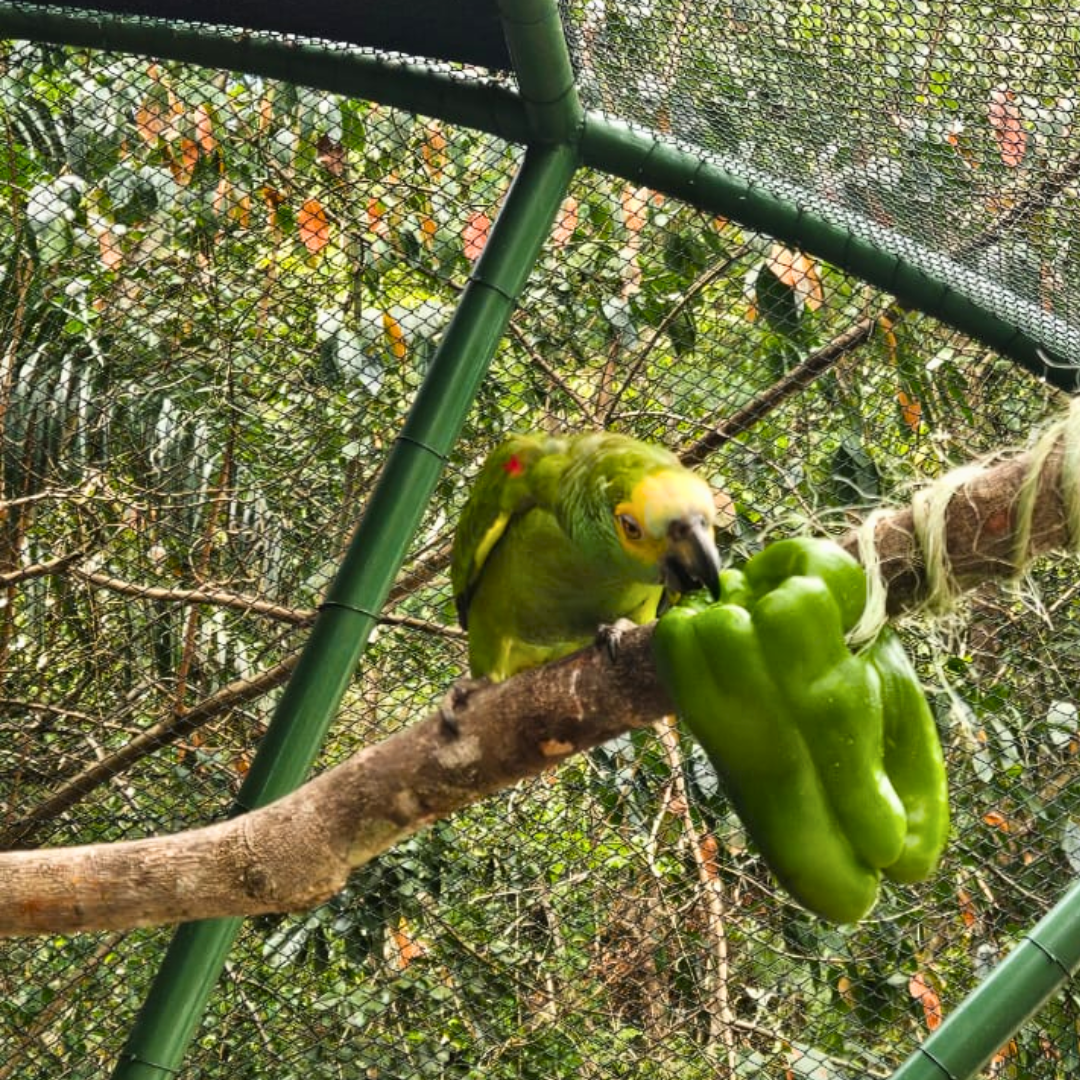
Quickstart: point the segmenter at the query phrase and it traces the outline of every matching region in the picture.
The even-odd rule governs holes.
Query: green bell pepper
[[[776,542],[748,562],[742,571],[728,570],[721,575],[721,600],[713,605],[692,599],[664,614],[654,633],[653,648],[660,677],[724,781],[735,808],[782,885],[807,908],[835,922],[853,922],[868,912],[876,900],[881,872],[904,882],[928,875],[943,848],[948,819],[943,764],[932,719],[917,680],[897,640],[886,638],[867,654],[853,655],[843,636],[860,618],[865,599],[865,576],[857,562],[829,540],[799,539]]]
[[[907,827],[904,845],[898,859],[884,868],[885,875],[898,882],[913,882],[925,879],[935,868],[946,843],[949,826],[948,788],[943,756],[934,719],[909,658],[895,633],[886,628],[864,654],[881,678],[884,709],[884,767],[905,808]]]

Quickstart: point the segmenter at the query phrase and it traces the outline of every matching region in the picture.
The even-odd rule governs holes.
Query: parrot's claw
[[[629,631],[635,628],[637,624],[625,618],[621,618],[610,624],[604,624],[600,626],[597,632],[595,641],[598,648],[603,648],[609,658],[613,663],[618,657],[620,643],[623,636]]]
[[[446,735],[452,738],[457,738],[460,733],[459,723],[457,717],[457,712],[474,692],[483,687],[490,684],[490,680],[483,678],[464,678],[455,682],[446,693],[439,705],[437,710],[442,728]]]

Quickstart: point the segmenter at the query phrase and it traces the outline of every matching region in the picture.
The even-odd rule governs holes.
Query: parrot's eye
[[[641,527],[635,518],[629,514],[619,514],[618,521],[626,538],[631,541],[637,541],[642,539],[643,533]]]

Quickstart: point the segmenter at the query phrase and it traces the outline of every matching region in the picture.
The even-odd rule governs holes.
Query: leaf
[[[384,332],[389,340],[391,353],[396,359],[404,359],[407,354],[406,334],[401,325],[395,317],[389,312],[383,312],[382,319]]]
[[[1069,746],[1076,737],[1078,725],[1078,712],[1077,707],[1072,701],[1058,700],[1051,703],[1047,711],[1045,719],[1048,729],[1049,742],[1055,747],[1060,749]]]
[[[387,207],[378,197],[373,197],[368,200],[366,210],[369,230],[375,235],[383,239],[389,239],[389,227],[386,219]]]
[[[177,142],[169,157],[169,162],[173,176],[177,183],[184,187],[190,185],[200,154],[199,147],[193,140],[186,138],[181,138]]]
[[[325,210],[320,202],[314,198],[304,201],[297,219],[300,238],[310,253],[316,254],[324,248],[329,242],[329,224]]]
[[[973,901],[969,892],[962,887],[958,887],[956,895],[959,909],[963,923],[970,928],[976,923],[977,919]]]
[[[135,120],[137,133],[151,148],[156,147],[159,139],[164,135],[167,122],[164,117],[164,110],[162,104],[155,102],[147,102],[137,110]]]
[[[909,980],[908,987],[909,994],[921,1004],[927,1029],[932,1032],[938,1028],[943,1021],[942,1007],[940,999],[936,992],[929,986],[921,974],[917,973]]]
[[[918,432],[922,422],[922,404],[917,398],[910,396],[901,389],[897,394],[897,401],[900,408],[901,419],[905,426],[914,432]]]
[[[217,141],[213,131],[213,121],[209,105],[204,104],[196,107],[193,115],[195,130],[195,141],[203,153],[213,153],[217,147]]]
[[[423,941],[416,937],[405,919],[401,917],[398,921],[397,926],[390,929],[390,935],[395,951],[393,961],[398,970],[404,970],[415,960],[424,956],[428,949]]]
[[[987,118],[998,146],[999,154],[1003,164],[1010,168],[1019,166],[1024,159],[1027,147],[1027,134],[1022,125],[1020,110],[1015,103],[1016,94],[1006,86],[1000,85],[991,90],[987,111]]]
[[[475,261],[481,254],[486,244],[492,223],[487,214],[481,211],[476,211],[467,218],[463,233],[464,256],[471,261]]]
[[[427,128],[426,137],[422,145],[421,154],[425,165],[434,179],[440,179],[447,160],[446,150],[447,144],[447,139],[436,122],[432,122]]]
[[[1074,874],[1080,874],[1080,824],[1074,819],[1070,817],[1065,820],[1062,830],[1060,846],[1070,868]]]
[[[812,259],[800,252],[794,251],[779,244],[774,244],[764,263],[780,281],[795,291],[801,302],[810,310],[817,310],[824,302],[823,287],[816,265]]]
[[[579,203],[576,197],[570,195],[564,200],[557,217],[552,233],[552,244],[559,249],[567,244],[577,227],[579,219]]]
[[[628,186],[624,188],[621,194],[621,205],[623,222],[628,231],[632,233],[639,233],[646,223],[645,213],[649,200],[650,192],[647,187],[632,188]]]
[[[124,258],[119,239],[110,229],[105,228],[98,235],[99,255],[103,266],[108,270],[117,269],[123,262]]]

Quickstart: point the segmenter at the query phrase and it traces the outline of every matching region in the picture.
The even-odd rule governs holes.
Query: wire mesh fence
[[[495,218],[521,150],[490,136],[381,106],[240,74],[16,41],[0,56],[0,287],[3,516],[0,520],[0,832],[5,847],[99,842],[174,831],[220,818],[236,792],[325,588]],[[922,887],[888,886],[869,919],[841,929],[808,917],[773,884],[700,750],[670,723],[622,739],[430,828],[354,874],[346,891],[315,911],[247,922],[184,1065],[189,1077],[767,1076],[824,1079],[886,1075],[1058,897],[1077,871],[1077,595],[1073,560],[1042,559],[1021,590],[977,589],[954,625],[907,627],[948,752],[955,829],[941,871]],[[659,193],[595,172],[581,172],[569,193],[326,744],[321,768],[425,715],[467,665],[447,579],[451,530],[482,458],[508,430],[613,428],[668,445],[696,463],[733,512],[725,547],[738,560],[778,535],[836,533],[962,460],[1023,442],[1066,398],[981,346],[809,256]],[[1057,7],[969,39],[955,11],[888,18],[869,5],[799,23],[788,4],[711,16],[676,4],[668,21],[594,5],[566,10],[586,103],[817,190],[816,212],[839,201],[948,255],[1068,326],[1075,325],[1072,25]],[[94,1078],[115,1062],[166,939],[163,930],[0,942],[0,1076]],[[997,1055],[993,1076],[1072,1077],[1080,1065],[1077,999],[1067,991]],[[865,42],[889,41],[883,66]]]

